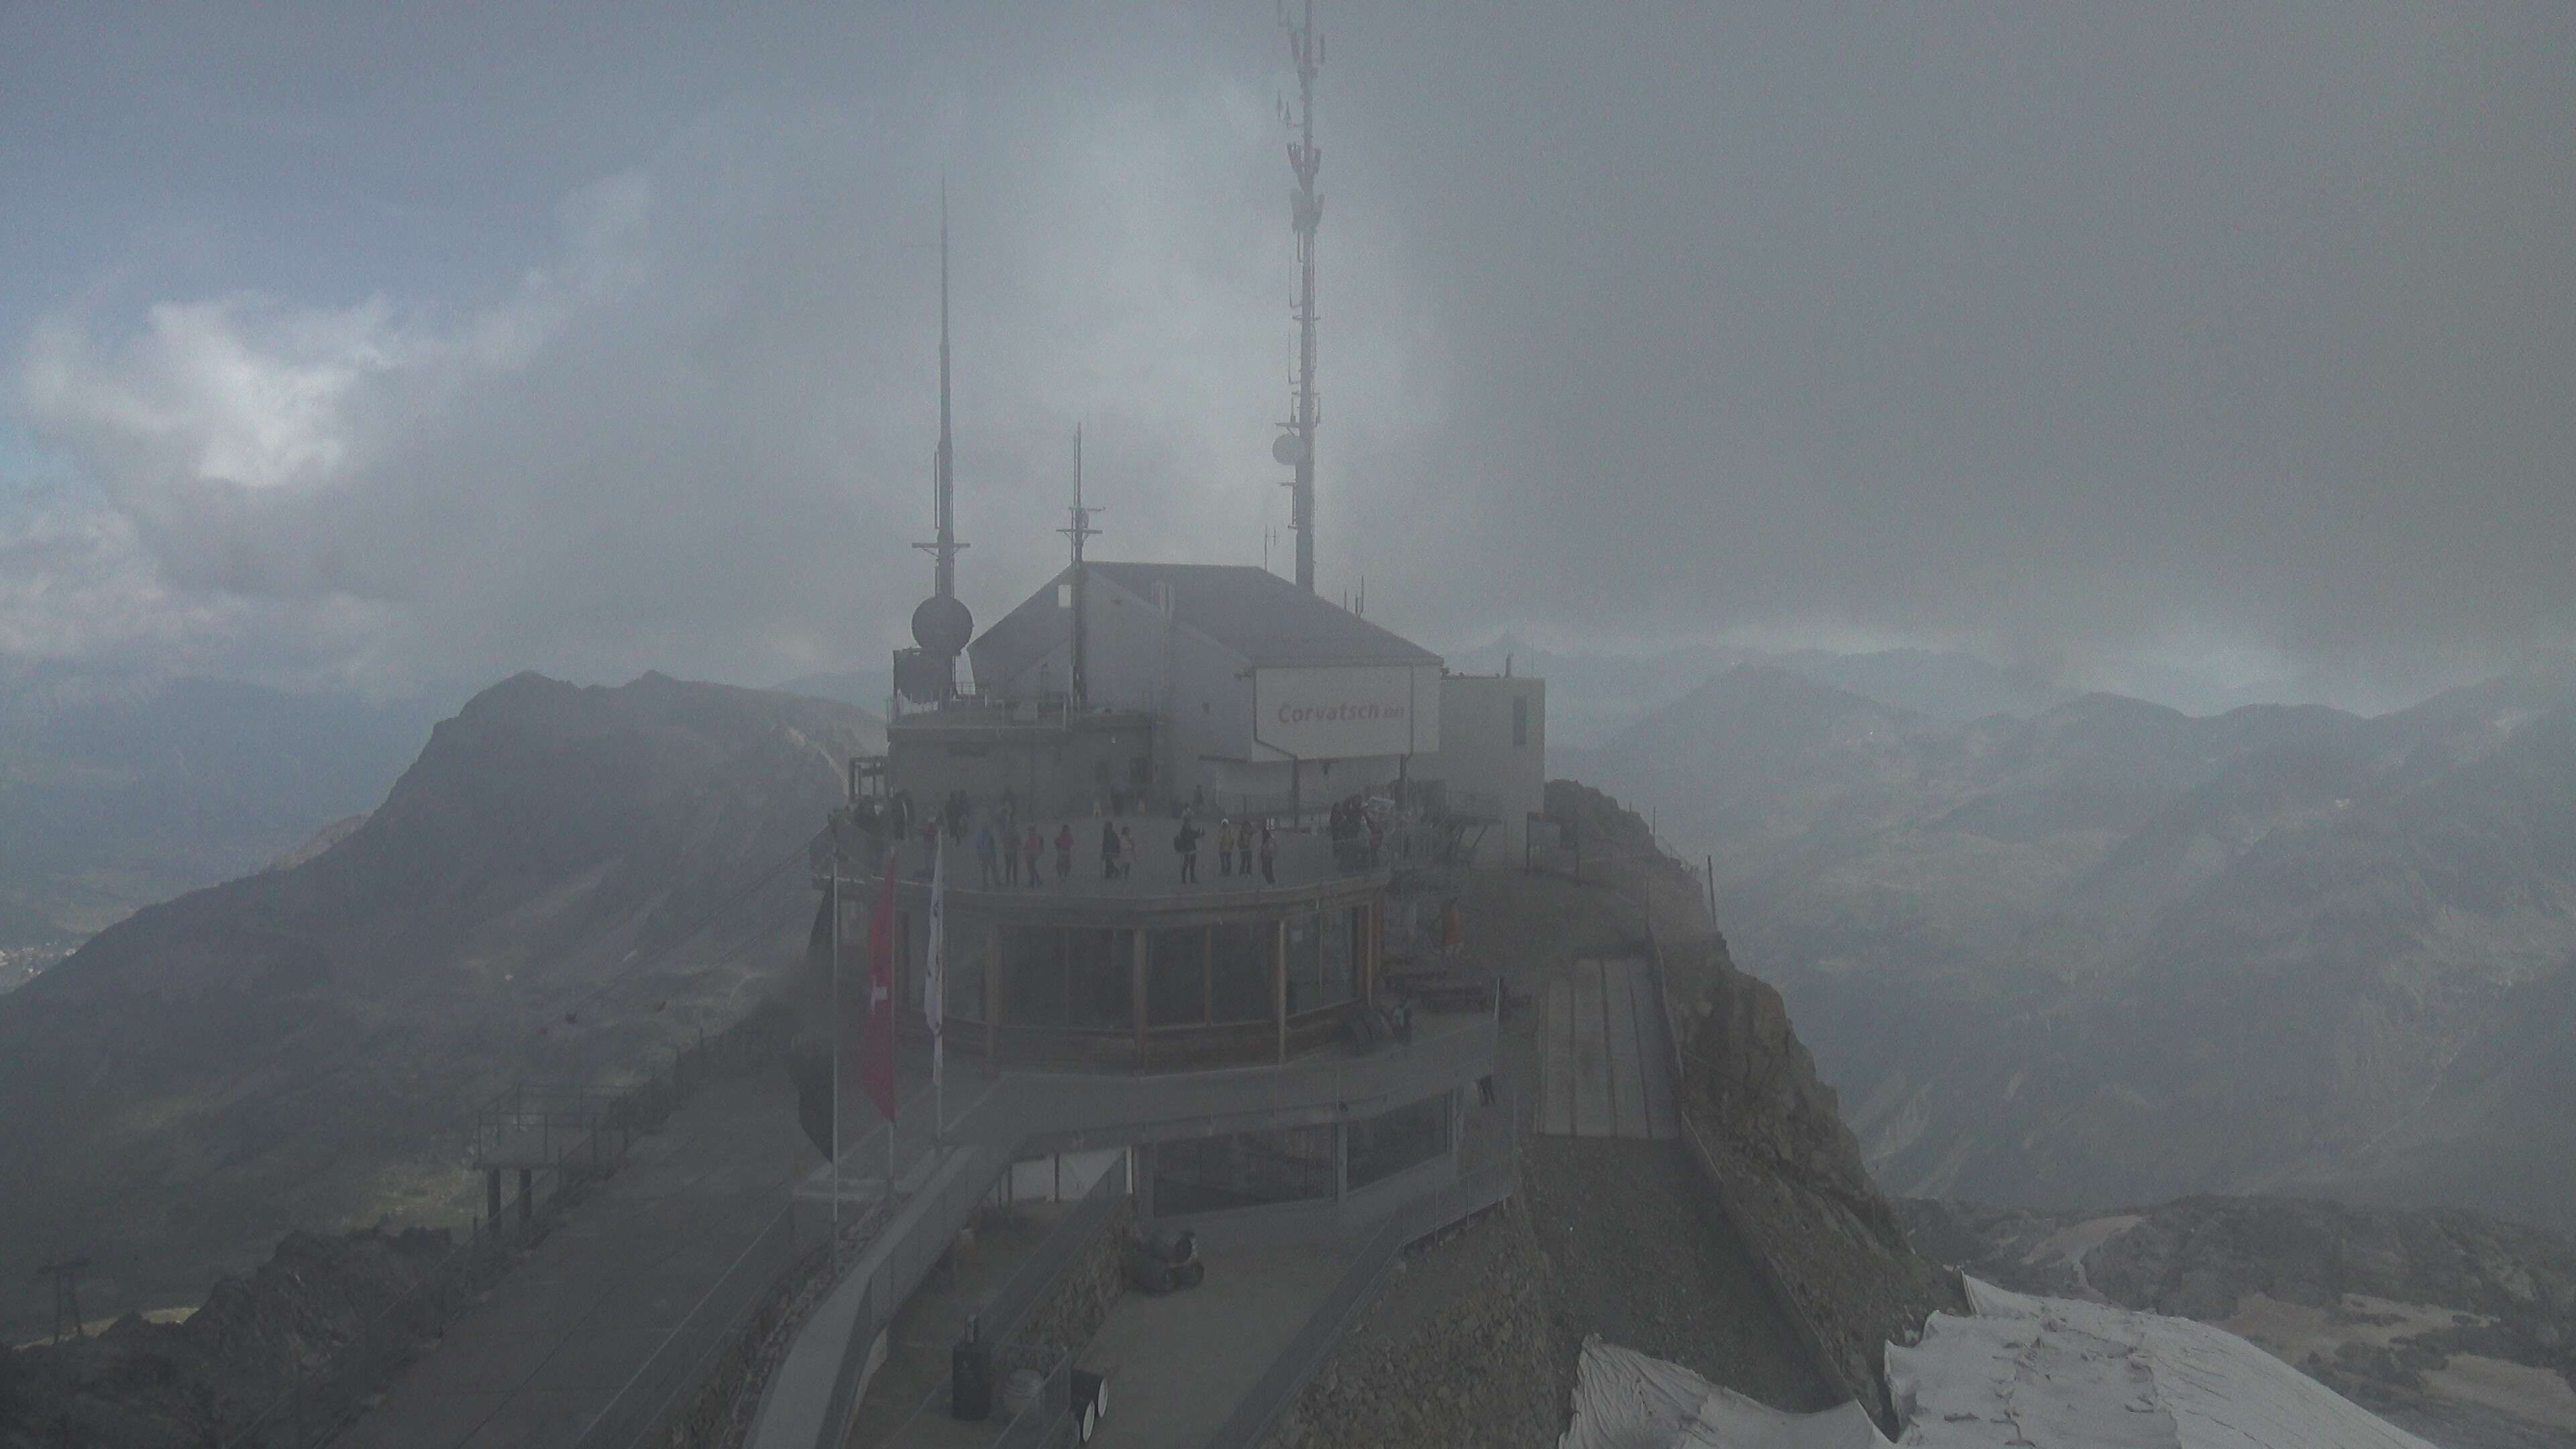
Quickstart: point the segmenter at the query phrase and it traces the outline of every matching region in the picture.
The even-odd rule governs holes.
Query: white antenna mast
[[[1316,384],[1317,324],[1315,240],[1320,221],[1321,197],[1316,187],[1322,153],[1315,142],[1314,91],[1325,49],[1323,36],[1315,27],[1313,0],[1302,0],[1302,16],[1291,19],[1287,0],[1280,0],[1278,14],[1298,77],[1300,96],[1294,111],[1282,100],[1281,119],[1294,134],[1287,153],[1297,183],[1290,196],[1300,275],[1294,314],[1299,326],[1298,355],[1291,382],[1294,415],[1272,447],[1275,461],[1295,467],[1291,527],[1295,533],[1296,582],[1303,589],[1315,591],[1314,540],[1315,431],[1320,421],[1320,403]]]

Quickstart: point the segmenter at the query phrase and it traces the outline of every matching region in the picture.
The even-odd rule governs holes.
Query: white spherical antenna
[[[1283,466],[1296,466],[1304,457],[1304,446],[1299,434],[1287,432],[1279,435],[1274,441],[1272,452],[1275,461]]]

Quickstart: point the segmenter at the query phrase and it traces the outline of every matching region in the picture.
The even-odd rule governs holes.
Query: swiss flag
[[[897,1113],[894,1028],[894,924],[896,908],[896,862],[890,854],[881,867],[879,888],[870,921],[868,1014],[865,1029],[865,1054],[862,1066],[862,1081],[866,1093],[884,1118],[892,1123]]]

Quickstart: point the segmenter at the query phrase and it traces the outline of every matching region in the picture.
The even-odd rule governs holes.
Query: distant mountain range
[[[196,679],[164,680],[47,667],[0,671],[0,951],[84,938],[142,905],[258,870],[331,823],[372,808],[427,737],[437,711],[420,700],[377,705],[347,694],[293,693],[245,683]]]
[[[742,1015],[798,953],[813,906],[804,850],[844,791],[847,758],[883,749],[882,721],[841,703],[647,676],[620,688],[584,688],[523,674],[484,691],[438,727],[379,807],[308,858],[135,911],[0,1003],[0,1273],[21,1282],[46,1253],[81,1250],[146,1280],[107,1288],[111,1300],[203,1291],[209,1269],[255,1263],[287,1228],[370,1224],[383,1215],[453,1224],[470,1210],[462,1159],[474,1108],[514,1078],[592,1082],[644,1067],[666,1046]]]
[[[1963,721],[1999,714],[2031,715],[2074,696],[2074,692],[2018,674],[1967,654],[1911,648],[1840,654],[1814,648],[1786,652],[1699,644],[1642,656],[1545,650],[1508,638],[1448,659],[1451,669],[1472,673],[1513,672],[1549,680],[1550,745],[1579,751],[1606,742],[1640,715],[1681,700],[1715,676],[1746,665],[1764,665],[1935,718]]]
[[[2319,707],[2255,706],[2204,719],[2109,694],[1966,722],[1890,705],[1772,665],[1741,666],[1645,717],[1582,762],[1585,778],[1657,810],[1664,835],[1684,851],[1714,855],[1720,918],[1744,967],[1779,984],[1882,1182],[1894,1193],[2052,1206],[2152,1200],[2198,1191],[2302,1191],[2409,1204],[2455,1203],[2564,1227],[2576,1218],[2576,866],[2576,659],[2549,654],[2519,672],[2371,719]]]

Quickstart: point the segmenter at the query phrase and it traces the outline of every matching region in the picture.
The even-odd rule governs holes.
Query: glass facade
[[[1361,911],[1347,906],[1289,916],[1286,929],[1286,957],[1288,1008],[1291,1016],[1340,1005],[1355,998],[1357,985],[1358,935],[1363,918]]]
[[[1148,1026],[1202,1025],[1207,1021],[1206,996],[1208,966],[1205,928],[1151,931],[1150,935],[1147,984]]]
[[[1097,1030],[1132,1028],[1131,933],[1119,930],[1040,927],[1006,927],[1001,930],[1005,1021],[1011,1025]],[[957,1015],[959,985],[951,985],[951,1015]]]
[[[1271,971],[1274,928],[1269,922],[1218,925],[1211,928],[1211,1018],[1217,1025],[1270,1021],[1274,1011]]]
[[[1113,929],[1087,928],[1062,931],[1065,949],[1070,1024],[1078,1028],[1127,1030],[1133,1028],[1132,933]]]
[[[996,924],[992,917],[952,913],[948,941],[947,1016],[959,1022],[981,1022],[997,1006],[1000,1025],[1101,1035],[1259,1025],[1277,1017],[1283,987],[1288,1015],[1310,1019],[1360,996],[1368,950],[1369,907],[1344,905],[1245,920],[1145,930],[1143,972],[1138,978],[1137,930],[1058,924]],[[904,910],[899,938],[899,999],[917,1013],[927,952],[927,910]],[[846,944],[857,970],[864,971],[864,916],[850,931],[860,942]]]
[[[1445,1093],[1368,1119],[1351,1123],[1348,1129],[1348,1186],[1355,1190],[1445,1155],[1450,1149],[1450,1099]]]
[[[1161,1144],[1154,1150],[1153,1209],[1157,1215],[1180,1215],[1333,1198],[1336,1194],[1335,1131],[1326,1126],[1230,1134]]]

